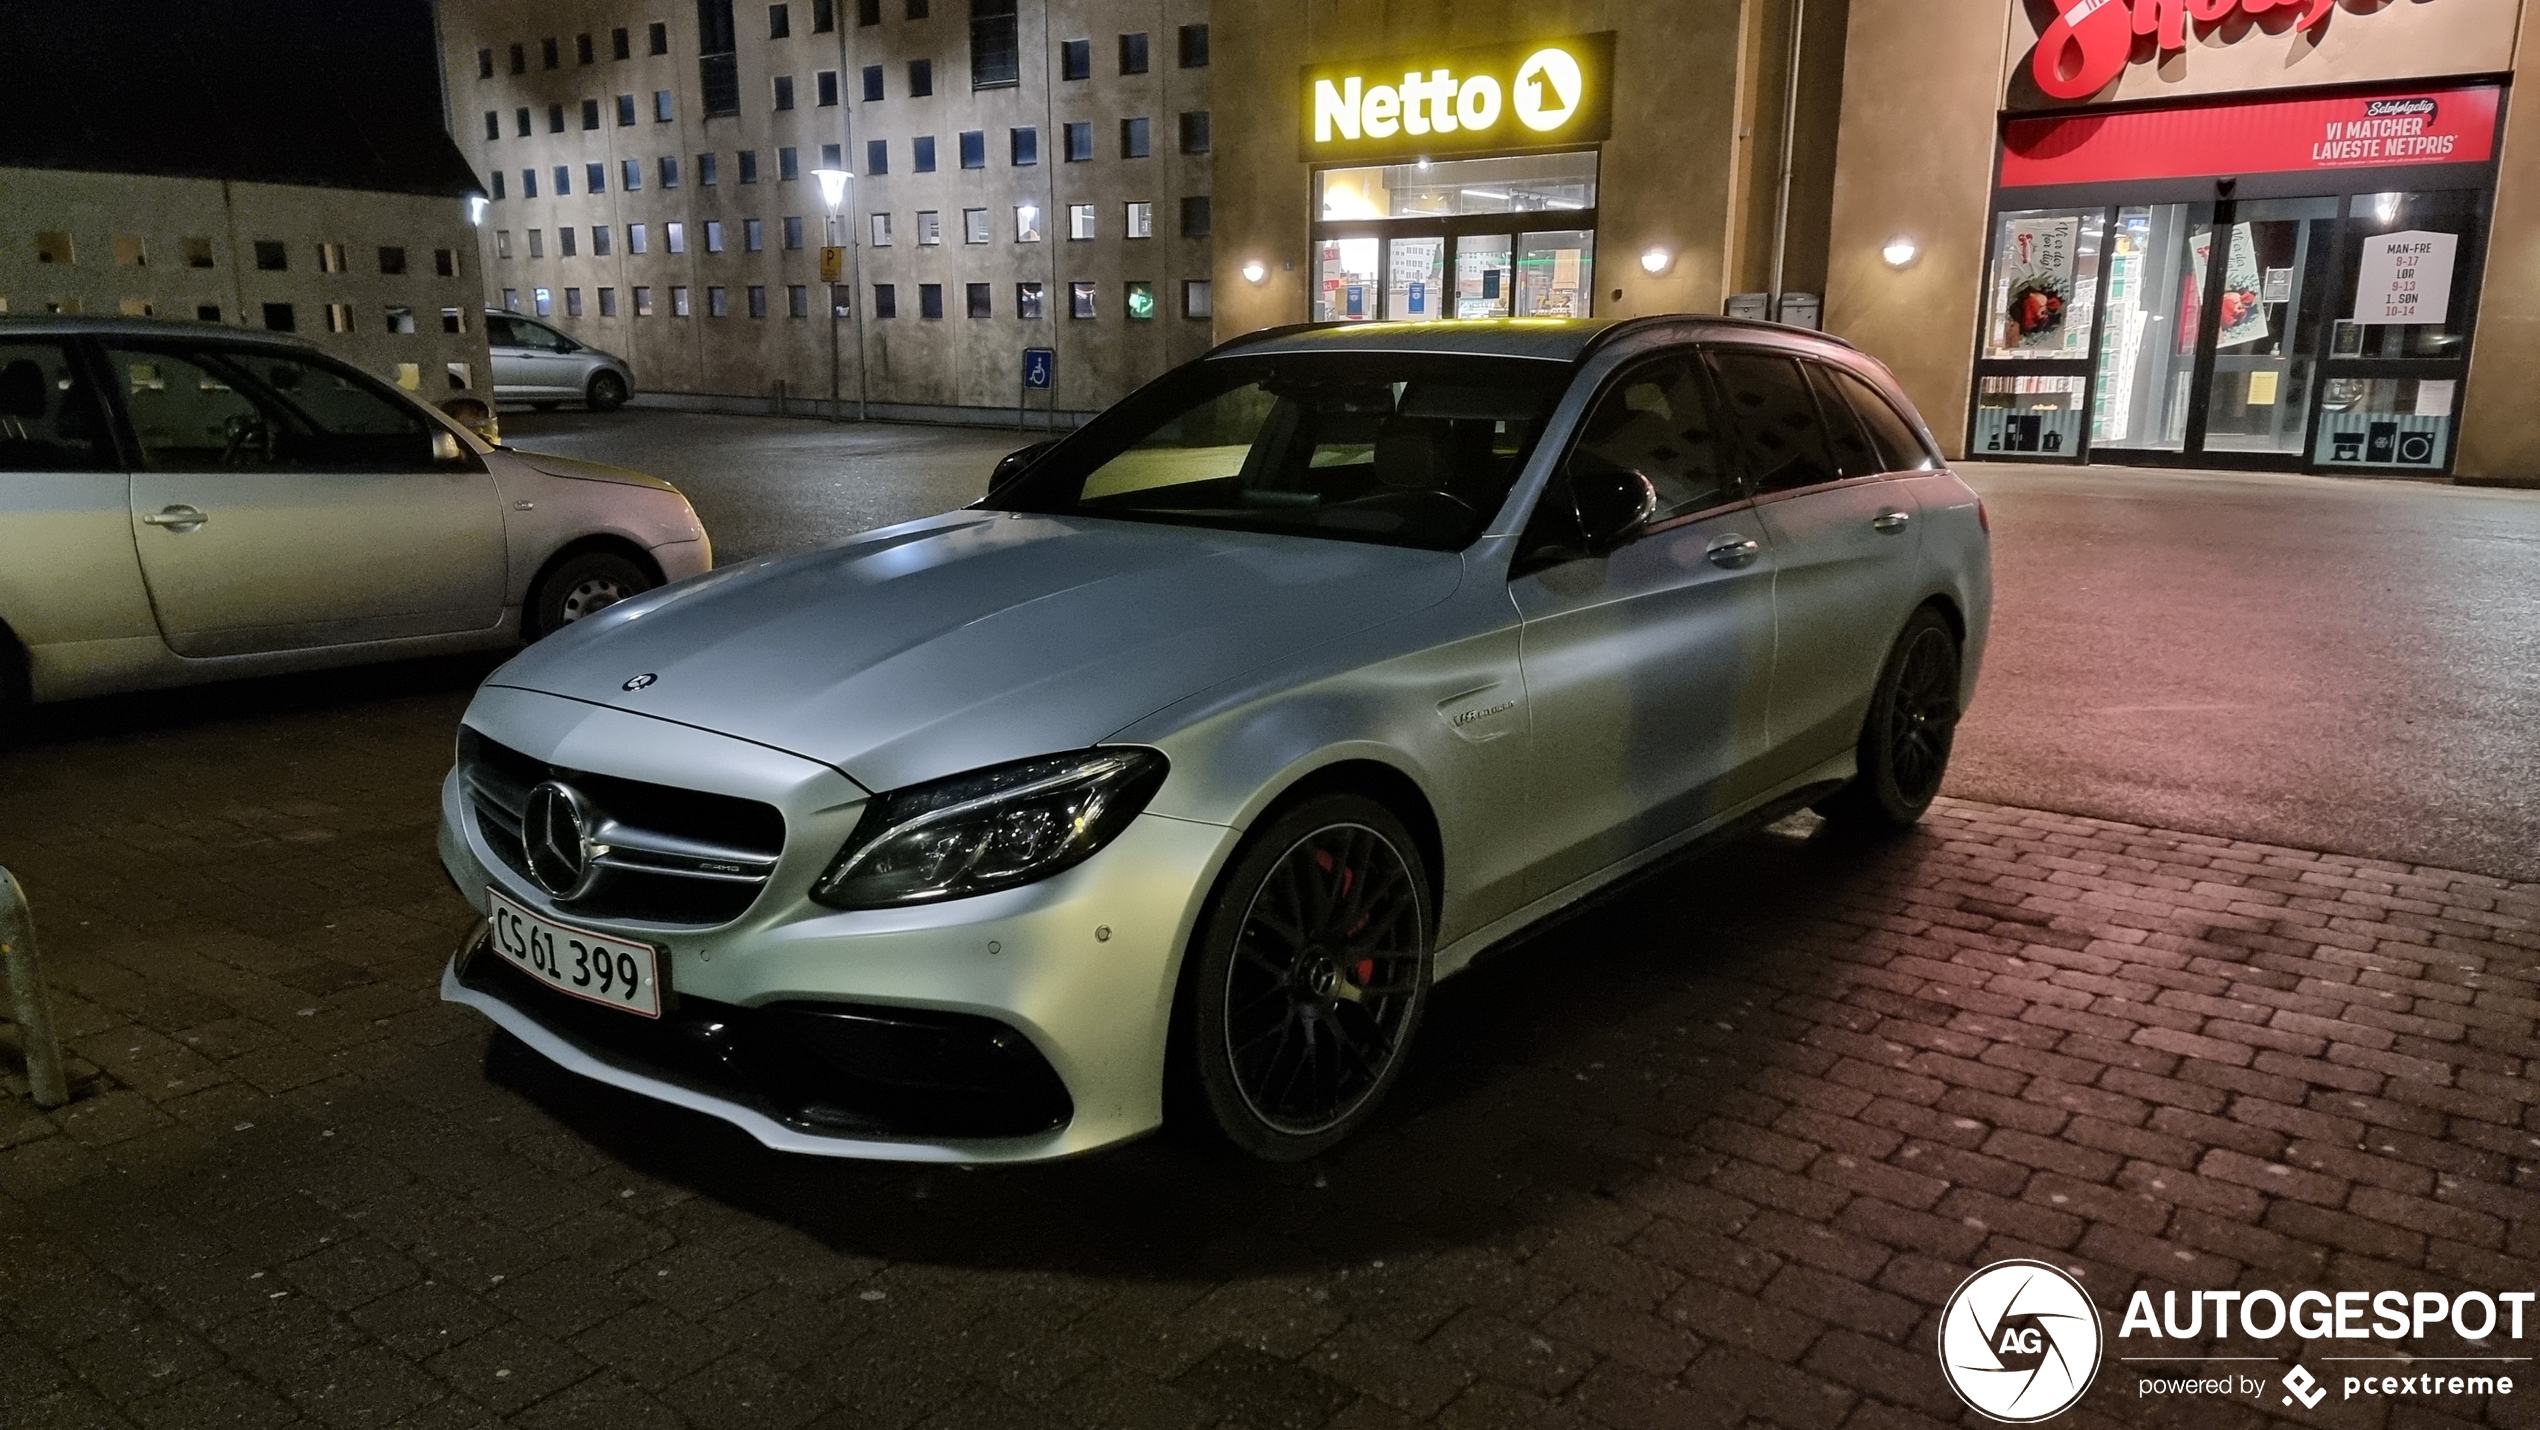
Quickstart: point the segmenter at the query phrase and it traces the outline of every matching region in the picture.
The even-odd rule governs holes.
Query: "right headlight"
[[[972,896],[1045,879],[1096,854],[1142,810],[1163,782],[1169,763],[1157,750],[1132,747],[1104,747],[996,766],[874,797],[837,858],[810,891],[816,901],[842,910],[894,907]]]

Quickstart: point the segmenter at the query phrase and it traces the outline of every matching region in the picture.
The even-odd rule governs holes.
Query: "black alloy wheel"
[[[652,589],[660,582],[633,560],[615,552],[587,552],[561,562],[534,587],[524,617],[526,639],[535,641],[616,603]]]
[[[1905,829],[1917,823],[1937,795],[1944,780],[1960,715],[1961,651],[1955,631],[1938,611],[1926,606],[1910,618],[1886,661],[1871,700],[1857,752],[1857,778],[1819,808],[1830,819],[1869,828]]]
[[[587,406],[591,411],[602,412],[613,411],[623,406],[629,398],[629,389],[624,379],[614,372],[604,370],[593,375],[589,380],[586,391]]]
[[[1361,795],[1331,794],[1307,800],[1255,833],[1221,882],[1200,937],[1187,1029],[1200,1090],[1220,1131],[1240,1149],[1267,1160],[1292,1161],[1319,1154],[1362,1125],[1397,1076],[1426,1003],[1430,984],[1430,896],[1424,862],[1408,832],[1386,807]]]

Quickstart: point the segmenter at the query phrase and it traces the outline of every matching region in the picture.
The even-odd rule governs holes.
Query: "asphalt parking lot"
[[[28,882],[82,1096],[60,1114],[0,1113],[0,1421],[43,1426],[1710,1426],[1884,1430],[1975,1421],[1946,1390],[1930,1350],[1938,1307],[1969,1268],[2023,1254],[2075,1269],[2108,1309],[2139,1288],[2496,1289],[2540,1284],[2531,1058],[2540,1054],[2540,877],[2507,845],[2534,782],[2510,761],[2422,796],[2467,827],[2334,808],[2335,760],[2267,764],[2317,718],[2455,721],[2390,755],[2394,785],[2533,698],[2510,574],[2479,567],[2438,594],[2487,661],[2462,695],[2344,715],[2333,688],[2305,712],[2265,685],[2319,625],[2433,601],[2400,573],[2346,596],[2293,552],[2251,566],[2296,611],[2251,635],[2204,495],[1986,472],[2011,600],[1952,798],[1910,839],[1863,848],[1795,820],[1493,957],[1442,990],[1408,1077],[1371,1134],[1316,1165],[1256,1168],[1167,1136],[1052,1168],[932,1171],[778,1158],[715,1123],[581,1084],[504,1049],[432,989],[467,913],[431,854],[434,788],[480,660],[430,663],[79,705],[0,761],[0,859]],[[596,457],[633,449],[692,490],[732,555],[753,540],[817,541],[966,492],[1006,435],[868,430],[855,463],[818,444],[822,425],[690,417],[592,430],[567,413],[505,419],[512,441]],[[2268,1400],[2143,1400],[2128,1369],[2105,1374],[2070,1424],[2531,1425],[2530,1397],[2368,1396],[2297,1415]],[[2427,539],[2518,540],[2528,497],[2491,509],[2396,491],[2339,522],[2416,521]],[[2268,717],[2104,706],[2253,702],[2112,697],[2130,650],[2160,687],[2252,686]],[[2092,612],[2168,591],[2212,614],[2113,636]],[[2202,1354],[2310,1360],[2339,1350],[2289,1342],[2163,1345],[2170,1372]],[[2340,674],[2435,669],[2397,639],[2337,655]],[[2146,755],[2220,741],[2194,780],[2145,774]],[[2148,549],[2193,579],[2114,581]],[[2308,836],[2253,838],[2231,821],[2264,817]]]

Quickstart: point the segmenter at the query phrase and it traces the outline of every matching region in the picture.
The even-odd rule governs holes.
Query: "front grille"
[[[463,727],[458,751],[462,788],[484,845],[510,870],[539,887],[521,840],[524,814],[531,789],[548,780],[569,784],[601,818],[592,838],[607,849],[595,859],[599,874],[588,890],[556,907],[569,913],[663,925],[707,927],[732,922],[750,907],[770,879],[783,849],[786,828],[779,810],[762,802],[555,767]]]

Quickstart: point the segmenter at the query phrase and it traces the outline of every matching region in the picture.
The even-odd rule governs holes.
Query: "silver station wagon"
[[[686,499],[667,483],[634,472],[496,447],[402,392],[293,339],[202,324],[101,319],[0,319],[0,739],[39,701],[515,643],[551,632],[611,602],[711,568],[711,545]]]
[[[1911,825],[1936,795],[1983,650],[1991,593],[1987,519],[1880,365],[1822,336],[1718,319],[1317,326],[1241,338],[1163,377],[1061,441],[1008,458],[980,504],[787,558],[752,562],[606,609],[503,666],[468,709],[443,797],[442,859],[487,919],[445,970],[443,989],[566,1069],[731,1121],[770,1146],[809,1153],[956,1162],[1039,1159],[1099,1149],[1181,1117],[1267,1159],[1310,1157],[1362,1125],[1401,1071],[1434,986],[1494,943],[1654,862],[1807,806],[1871,830]]]

